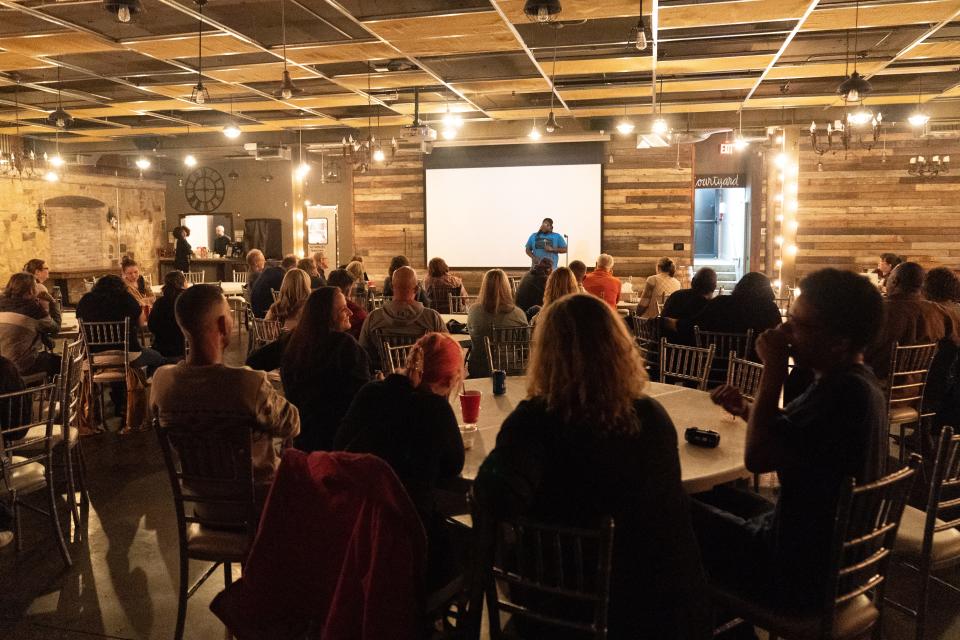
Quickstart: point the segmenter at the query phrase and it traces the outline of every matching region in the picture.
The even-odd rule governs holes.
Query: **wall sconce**
[[[43,231],[47,231],[47,226],[48,220],[47,215],[45,211],[42,207],[38,207],[36,214],[37,226],[39,230]]]

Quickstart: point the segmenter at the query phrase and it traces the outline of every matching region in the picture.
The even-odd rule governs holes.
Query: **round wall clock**
[[[225,193],[225,186],[224,181],[220,173],[211,167],[202,167],[193,171],[186,179],[184,185],[184,193],[187,201],[194,210],[201,213],[209,213],[214,211],[222,204]]]

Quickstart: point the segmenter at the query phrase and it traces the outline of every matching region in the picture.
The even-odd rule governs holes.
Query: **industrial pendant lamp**
[[[925,113],[921,107],[922,95],[922,82],[918,90],[917,110],[908,117],[908,121],[912,127],[923,127],[928,123],[930,116]]]
[[[657,116],[651,126],[651,132],[656,135],[663,136],[669,133],[669,125],[662,116],[662,77],[660,83],[660,99],[658,103],[658,93],[656,84],[654,84],[653,98],[654,102],[652,110],[656,113]]]
[[[646,31],[646,27],[643,16],[643,1],[640,0],[640,9],[638,21],[632,31],[630,41],[638,51],[645,51],[648,47],[648,39]]]
[[[281,0],[282,35],[283,49],[282,47],[283,61],[283,70],[280,88],[275,92],[275,96],[286,100],[301,92],[294,84],[287,67],[285,16],[285,4],[286,0]]]
[[[62,108],[61,83],[61,75],[62,69],[59,65],[57,68],[57,81],[58,85],[57,92],[58,105],[56,110],[49,114],[47,118],[47,122],[58,129],[65,129],[71,127],[74,121],[73,117]]]
[[[872,87],[868,81],[857,70],[859,15],[859,0],[857,0],[855,7],[854,49],[853,54],[854,67],[853,71],[838,87],[837,91],[838,95],[842,96],[845,102],[850,103],[860,102],[864,97],[872,91]],[[847,56],[849,61],[849,34],[847,35]]]
[[[524,13],[530,21],[542,24],[551,23],[557,21],[562,10],[561,4],[559,0],[526,0],[523,7]]]
[[[105,10],[115,15],[118,22],[126,24],[131,22],[133,18],[143,12],[143,6],[141,0],[103,0],[103,6]]]
[[[237,124],[237,122],[233,110],[233,100],[231,97],[230,104],[230,120],[224,127],[222,131],[225,137],[232,140],[237,138],[243,133]]]
[[[202,13],[203,6],[207,3],[207,0],[195,0],[200,16],[198,24],[198,62],[197,83],[192,90],[190,100],[199,105],[203,105],[211,100],[209,92],[202,82],[202,28],[203,26]]]

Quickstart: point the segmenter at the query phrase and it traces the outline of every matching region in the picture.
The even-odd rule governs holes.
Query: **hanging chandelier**
[[[824,154],[836,152],[842,149],[845,153],[856,146],[870,152],[880,141],[883,128],[883,118],[882,113],[873,114],[869,109],[861,109],[847,113],[844,120],[839,119],[827,124],[825,128],[818,127],[817,122],[812,122],[809,129],[812,148],[818,155],[818,163]]]
[[[949,173],[950,167],[950,155],[935,155],[928,159],[922,155],[918,155],[910,158],[907,171],[909,175],[920,177],[936,177],[942,174]]]

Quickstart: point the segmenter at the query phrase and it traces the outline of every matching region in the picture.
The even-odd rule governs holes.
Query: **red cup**
[[[462,417],[465,424],[476,424],[479,418],[480,406],[482,395],[480,391],[472,390],[466,390],[459,395],[461,406]]]

